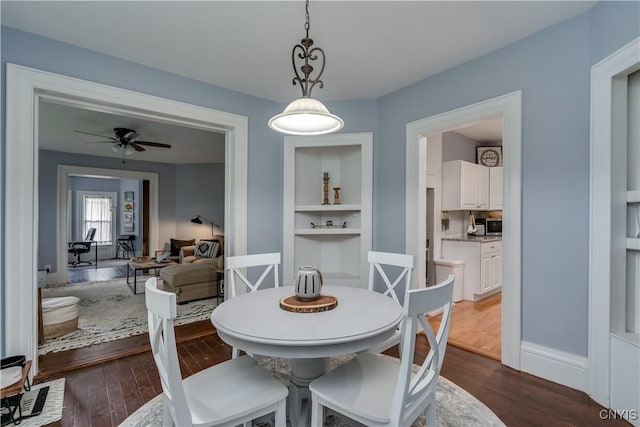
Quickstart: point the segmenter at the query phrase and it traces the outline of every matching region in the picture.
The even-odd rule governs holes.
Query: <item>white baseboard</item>
[[[531,374],[574,389],[586,392],[588,387],[587,366],[587,358],[525,341],[521,343],[521,370]]]

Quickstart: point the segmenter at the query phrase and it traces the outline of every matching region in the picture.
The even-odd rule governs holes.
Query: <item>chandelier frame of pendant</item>
[[[305,1],[305,13],[306,21],[304,27],[307,35],[300,42],[293,47],[291,55],[292,64],[295,75],[292,80],[292,84],[301,86],[302,97],[295,100],[288,105],[283,112],[271,118],[268,123],[270,128],[282,133],[294,135],[303,135],[307,136],[328,134],[340,130],[344,125],[343,120],[329,111],[321,102],[311,97],[311,92],[316,85],[323,89],[324,83],[321,78],[325,68],[326,58],[324,50],[319,47],[313,47],[314,42],[309,36],[310,22],[309,9],[309,0]],[[319,72],[313,77],[314,68],[313,63],[319,60]]]

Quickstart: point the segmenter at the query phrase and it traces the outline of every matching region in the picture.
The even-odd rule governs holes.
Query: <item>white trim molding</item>
[[[427,150],[421,148],[433,134],[444,132],[491,117],[501,115],[503,119],[504,171],[503,271],[502,336],[502,363],[515,369],[520,370],[521,314],[522,258],[521,145],[521,123],[522,97],[521,90],[413,122],[406,125],[406,253],[415,255],[417,260],[424,260],[424,249],[426,245],[426,230],[424,226],[426,215],[426,180]],[[418,274],[414,274],[412,287],[416,287]]]
[[[621,182],[626,182],[626,156],[627,76],[640,68],[640,38],[634,40],[593,66],[591,72],[591,119],[590,142],[589,265],[588,394],[597,402],[606,407],[610,405],[610,375],[611,371],[610,348],[610,334],[620,327],[620,303],[624,308],[624,295],[619,288],[620,274],[624,274],[624,246],[626,230],[621,231],[618,222],[620,215],[626,215],[626,187],[621,189]]]
[[[521,347],[521,370],[534,375],[565,386],[582,391],[586,391],[587,385],[587,358],[525,341],[523,341]]]
[[[229,255],[247,254],[247,191],[248,117],[163,98],[12,64],[6,64],[5,186],[5,206],[12,207],[4,210],[4,273],[3,282],[5,287],[4,316],[5,354],[23,354],[34,362],[32,372],[37,372],[37,306],[36,302],[38,229],[38,107],[41,100],[114,114],[147,119],[183,126],[226,133],[225,152],[225,225]]]

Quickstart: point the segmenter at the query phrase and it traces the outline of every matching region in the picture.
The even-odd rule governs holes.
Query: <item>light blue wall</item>
[[[374,131],[374,249],[404,252],[404,230],[405,182],[405,124],[409,122],[517,90],[523,91],[523,338],[532,342],[586,356],[587,337],[587,282],[589,75],[592,64],[638,35],[638,2],[607,3],[596,6],[586,14],[552,27],[504,48],[375,100],[328,103],[329,109],[345,118],[345,132]],[[278,104],[11,29],[2,27],[2,84],[5,88],[4,65],[9,62],[244,115],[249,117],[248,252],[252,253],[282,249],[282,137],[267,129],[266,121],[283,107]],[[10,178],[3,177],[5,185],[10,185]]]
[[[476,146],[502,145],[501,141],[497,143],[482,143],[466,137],[456,132],[451,131],[443,133],[442,138],[442,161],[444,162],[454,160],[462,160],[473,163],[476,163]]]
[[[189,222],[195,215],[200,215],[216,223],[224,229],[224,192],[225,188],[224,169],[224,163],[216,163],[212,164],[199,164],[177,165],[176,172],[177,179],[176,185],[179,190],[176,195],[176,234],[174,238],[186,240],[194,238],[198,239],[211,237],[211,224],[205,222],[201,225]]]
[[[396,231],[405,224],[404,194],[405,182],[405,127],[406,123],[521,89],[523,100],[522,144],[523,254],[523,340],[583,356],[587,356],[588,268],[589,120],[590,68],[594,60],[618,48],[638,35],[638,3],[607,3],[599,5],[590,12],[542,31],[504,48],[380,98],[379,132],[375,152],[375,200],[376,224],[397,224],[397,227],[373,227],[378,250],[404,251],[404,236]],[[614,26],[616,44],[600,42]],[[596,24],[596,36],[590,31],[590,23]]]

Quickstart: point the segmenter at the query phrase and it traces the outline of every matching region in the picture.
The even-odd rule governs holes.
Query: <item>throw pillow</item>
[[[219,245],[218,242],[202,240],[200,240],[197,244],[195,248],[194,255],[201,258],[214,258],[217,254]]]
[[[191,246],[195,244],[195,239],[188,240],[184,240],[170,239],[170,248],[171,256],[179,256],[180,252],[180,248],[184,246]]]

